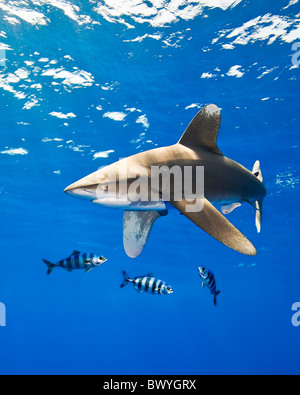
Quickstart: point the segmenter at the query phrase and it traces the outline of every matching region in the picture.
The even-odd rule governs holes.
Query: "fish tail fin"
[[[52,271],[56,265],[45,259],[43,259],[43,262],[47,265],[48,269],[47,274],[48,276]]]
[[[124,269],[122,272],[124,278],[122,284],[119,286],[122,288],[126,285],[127,285],[130,280],[128,275]]]
[[[220,293],[222,291],[217,291],[214,295],[214,305],[217,306],[217,297]]]
[[[263,205],[262,200],[260,200],[255,202],[256,213],[255,222],[258,234],[261,230],[262,216]],[[260,166],[260,162],[257,160],[254,165],[253,168],[252,173],[262,182],[263,182],[263,178]]]

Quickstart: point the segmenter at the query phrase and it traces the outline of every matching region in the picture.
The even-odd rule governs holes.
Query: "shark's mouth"
[[[73,196],[83,199],[92,201],[98,198],[97,197],[96,189],[92,187],[84,188],[85,187],[80,187],[78,188],[70,189],[66,189],[65,192],[70,195]]]

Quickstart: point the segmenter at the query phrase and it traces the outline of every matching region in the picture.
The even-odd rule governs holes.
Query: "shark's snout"
[[[82,189],[87,188],[90,186],[90,183],[84,181],[84,179],[82,179],[70,185],[66,188],[65,188],[64,192],[73,194],[78,190]]]
[[[69,186],[66,188],[65,188],[64,192],[66,193],[70,193],[73,189],[73,188],[71,185]]]

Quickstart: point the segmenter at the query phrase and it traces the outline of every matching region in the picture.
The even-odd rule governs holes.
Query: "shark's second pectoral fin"
[[[142,251],[148,239],[150,232],[155,221],[159,217],[167,215],[167,210],[162,211],[125,211],[123,219],[123,242],[125,251],[129,257],[134,258],[138,256]]]
[[[200,212],[188,212],[187,207],[191,204],[185,200],[175,202],[173,201],[170,203],[194,223],[206,232],[227,246],[241,253],[248,255],[256,255],[257,251],[251,242],[236,228],[205,198],[203,208]]]

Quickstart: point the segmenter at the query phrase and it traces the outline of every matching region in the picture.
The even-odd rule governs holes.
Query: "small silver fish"
[[[85,269],[85,272],[89,272],[93,268],[101,265],[108,260],[107,258],[93,253],[81,253],[78,251],[74,251],[69,257],[62,260],[56,263],[52,263],[45,259],[42,260],[48,267],[47,275],[49,275],[55,267],[60,267],[70,271],[78,269]]]
[[[121,285],[121,289],[122,288],[129,283],[132,283],[135,288],[136,288],[138,292],[147,292],[152,294],[167,295],[173,293],[173,288],[165,282],[161,280],[154,278],[153,274],[151,273],[145,276],[136,277],[132,279],[131,280],[125,271],[122,272],[124,279]]]

